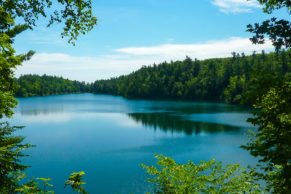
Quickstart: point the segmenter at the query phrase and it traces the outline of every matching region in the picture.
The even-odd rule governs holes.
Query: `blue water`
[[[25,126],[25,128],[17,133],[26,136],[25,141],[37,146],[26,151],[30,156],[23,159],[23,163],[33,166],[26,171],[28,176],[41,177],[50,177],[56,193],[73,193],[69,188],[64,189],[64,182],[72,172],[85,171],[84,180],[87,184],[85,186],[86,190],[92,194],[139,193],[151,191],[152,185],[146,182],[147,175],[139,165],[143,163],[152,166],[156,161],[153,154],[157,153],[172,157],[178,162],[183,163],[189,160],[196,162],[213,158],[228,163],[239,163],[246,166],[257,162],[247,151],[242,150],[239,146],[245,143],[248,139],[243,135],[253,126],[246,122],[247,117],[251,117],[250,110],[244,107],[215,103],[168,101],[128,100],[120,97],[105,95],[81,94],[73,94],[43,97],[20,98],[11,124]]]

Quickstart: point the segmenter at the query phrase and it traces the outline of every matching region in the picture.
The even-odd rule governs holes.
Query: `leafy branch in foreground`
[[[12,136],[12,132],[13,133],[17,130],[21,129],[23,127],[20,127],[10,126],[8,122],[3,122],[1,123],[0,124],[0,181],[0,190],[5,193],[9,193],[13,192],[15,188],[17,188],[19,184],[17,180],[17,175],[18,171],[22,171],[26,169],[28,166],[21,164],[20,161],[21,157],[25,156],[22,152],[23,150],[28,148],[32,146],[29,144],[22,144],[24,137],[18,136]]]
[[[68,42],[74,45],[77,38],[80,34],[84,34],[92,30],[95,25],[97,25],[97,18],[93,15],[92,10],[92,0],[55,0],[57,1],[49,0],[34,0],[22,1],[0,0],[0,10],[2,11],[3,21],[1,16],[1,24],[3,23],[0,28],[6,30],[3,32],[7,34],[11,37],[14,31],[20,27],[25,29],[32,29],[37,26],[36,22],[40,17],[49,18],[48,22],[47,27],[49,27],[54,23],[64,23],[63,31],[61,34],[62,38],[65,37],[69,37]],[[23,25],[18,25],[14,28],[10,29],[15,25],[9,25],[6,19],[9,16],[11,19],[8,21],[23,21],[26,23]]]
[[[256,181],[253,175],[255,174],[254,169],[244,169],[238,164],[231,164],[224,166],[219,162],[218,162],[213,159],[207,162],[201,161],[198,165],[189,160],[186,164],[177,164],[172,158],[156,154],[158,168],[141,164],[142,167],[145,168],[147,173],[155,177],[148,179],[148,181],[155,184],[155,193],[167,193],[165,194],[176,193],[260,193],[263,191],[260,185]]]
[[[36,180],[35,179],[31,179],[29,182],[24,184],[20,187],[15,190],[17,193],[26,194],[32,194],[36,193],[41,194],[51,194],[55,193],[55,192],[51,190],[47,190],[48,187],[53,187],[53,185],[48,182],[52,179],[48,178],[36,178]],[[41,182],[43,186],[41,189],[40,183],[36,181],[42,181]]]
[[[65,187],[69,185],[70,185],[73,190],[79,192],[77,193],[88,194],[88,191],[87,193],[82,185],[86,184],[86,183],[82,181],[83,177],[83,175],[86,173],[83,171],[79,171],[81,172],[75,172],[70,175],[68,179],[65,183]]]
[[[54,191],[50,190],[47,189],[54,186],[48,182],[52,179],[48,178],[37,178],[35,179],[33,178],[26,183],[25,183],[16,187],[14,190],[10,191],[12,193],[31,194],[51,194],[55,193]],[[81,181],[83,177],[81,176],[85,174],[82,170],[81,172],[75,173],[75,172],[71,174],[69,178],[65,183],[65,187],[69,185],[71,185],[72,189],[78,192],[79,193],[85,194],[89,194],[90,193],[86,192],[82,185],[87,183]],[[21,172],[22,171],[17,171],[14,176],[16,181],[16,182],[20,182],[24,180],[26,178],[26,174]]]
[[[242,147],[249,151],[254,156],[259,156],[262,168],[269,174],[260,174],[269,184],[269,189],[277,193],[287,193],[291,191],[291,118],[291,74],[286,74],[284,81],[270,89],[257,104],[254,108],[260,109],[260,111],[255,112],[255,118],[249,119],[253,124],[259,126],[257,133],[251,133],[252,137],[251,141]]]
[[[249,24],[247,27],[247,31],[253,33],[254,35],[250,40],[255,44],[262,44],[264,43],[266,38],[265,39],[266,34],[272,42],[276,49],[277,50],[281,49],[282,47],[289,48],[291,47],[291,24],[290,20],[280,19],[279,21],[278,19],[273,17],[273,18],[264,21],[260,24],[261,23],[256,23],[253,25]],[[287,12],[290,16],[291,14],[291,1],[289,0],[258,0],[261,5],[263,5],[263,11],[268,14],[270,14],[275,10],[283,8],[287,8]]]

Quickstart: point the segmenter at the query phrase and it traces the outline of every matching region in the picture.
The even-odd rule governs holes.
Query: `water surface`
[[[256,160],[239,147],[248,140],[244,135],[252,126],[245,120],[251,116],[250,110],[245,107],[214,103],[167,101],[129,100],[120,97],[105,95],[81,94],[72,94],[43,97],[20,98],[12,123],[16,125],[22,125],[26,127],[18,133],[27,137],[25,141],[38,146],[27,151],[30,156],[22,161],[32,167],[27,170],[28,175],[36,177],[50,177],[56,193],[71,193],[71,189],[64,189],[64,183],[70,173],[82,170],[86,172],[85,179],[87,183],[85,187],[91,194],[100,193],[143,193],[151,190],[151,185],[144,180],[148,177],[138,164],[143,163],[150,165],[155,164],[154,153],[162,154],[172,157],[177,161],[183,163],[189,160],[196,162],[213,158],[228,163],[236,162],[243,165],[254,164]]]

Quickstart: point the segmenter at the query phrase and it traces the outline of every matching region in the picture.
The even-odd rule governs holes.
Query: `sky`
[[[287,10],[280,10],[270,15],[263,13],[261,6],[254,0],[136,0],[93,0],[93,12],[98,20],[98,25],[87,34],[79,37],[75,46],[68,44],[66,39],[61,39],[62,25],[58,24],[46,29],[46,20],[42,18],[38,21],[38,26],[33,30],[25,31],[16,38],[14,47],[19,54],[32,50],[36,51],[35,55],[16,70],[16,77],[25,74],[54,75],[75,80],[90,82],[101,79],[106,79],[130,73],[145,65],[157,64],[166,61],[184,60],[186,56],[199,59],[223,57],[230,57],[232,52],[242,52],[249,54],[255,51],[260,52],[264,50],[268,52],[275,50],[269,40],[263,45],[252,45],[249,39],[252,35],[246,31],[246,25],[263,21],[271,17],[288,18]]]

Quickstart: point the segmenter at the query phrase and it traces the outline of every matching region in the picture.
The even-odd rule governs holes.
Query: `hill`
[[[119,95],[128,98],[157,99],[201,100],[206,101],[222,101],[235,104],[239,103],[248,104],[253,103],[259,95],[263,93],[277,81],[281,79],[286,73],[290,72],[291,68],[291,50],[283,51],[276,53],[265,54],[263,50],[261,54],[253,54],[249,56],[245,56],[245,54],[232,53],[232,57],[226,58],[219,58],[203,60],[193,60],[188,57],[182,61],[177,61],[169,63],[165,62],[158,65],[146,66],[128,75],[106,80],[99,80],[93,83],[91,87],[91,92],[99,94],[104,94]]]

